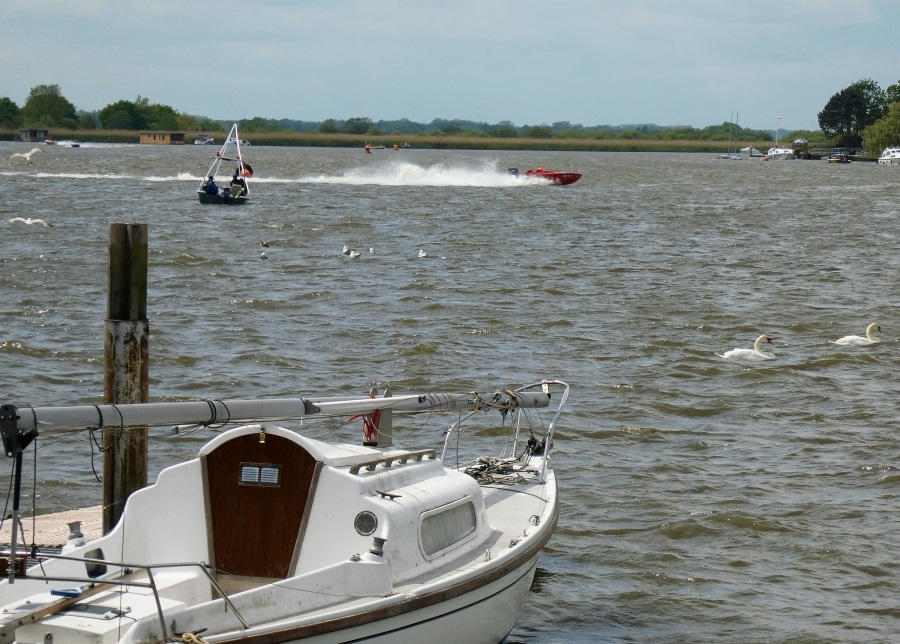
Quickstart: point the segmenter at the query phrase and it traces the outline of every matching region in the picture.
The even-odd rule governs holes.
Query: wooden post
[[[108,310],[105,325],[105,359],[104,404],[148,403],[149,359],[149,324],[146,318],[148,253],[147,248],[147,224],[111,223],[109,233]],[[103,533],[107,534],[113,529],[120,518],[129,494],[148,485],[147,427],[124,429],[116,428],[117,418],[103,418]]]

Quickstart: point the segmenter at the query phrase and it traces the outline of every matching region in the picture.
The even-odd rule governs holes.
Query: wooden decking
[[[82,522],[80,528],[85,539],[90,540],[102,537],[102,505],[90,507],[33,517],[21,517],[21,524],[17,539],[20,549],[24,543],[27,547],[33,543],[40,548],[56,548],[61,547],[67,542],[69,535],[69,523],[76,521]],[[4,548],[9,545],[11,536],[12,520],[7,518],[0,529],[0,543]]]

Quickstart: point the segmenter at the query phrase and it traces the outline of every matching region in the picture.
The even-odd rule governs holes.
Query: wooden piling
[[[148,241],[147,224],[110,223],[109,233],[108,313],[105,323],[105,361],[104,404],[147,403],[149,395],[149,324],[146,318],[147,291]],[[117,523],[124,509],[125,502],[130,494],[146,486],[148,473],[147,427],[123,429],[116,427],[117,418],[103,418],[103,534],[108,533]]]

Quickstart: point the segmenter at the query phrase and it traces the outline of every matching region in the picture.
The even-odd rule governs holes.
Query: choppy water
[[[719,161],[713,155],[436,152],[249,148],[255,203],[243,209],[201,207],[193,193],[211,149],[206,147],[93,146],[50,148],[30,166],[0,163],[0,400],[44,405],[96,402],[101,398],[108,224],[117,221],[147,222],[150,232],[151,397],[158,399],[362,393],[372,386],[457,391],[515,385],[555,376],[573,385],[570,410],[559,427],[555,461],[563,492],[559,527],[542,560],[536,583],[510,641],[895,642],[898,629],[898,375],[899,371],[898,170],[862,163]],[[98,504],[101,492],[91,469],[91,445],[83,439],[43,444],[36,505],[43,510]],[[564,188],[523,185],[504,171],[538,164],[583,172],[582,181]],[[750,345],[761,332],[775,336],[777,360],[750,366],[728,363],[714,353]],[[872,320],[881,323],[885,341],[872,349],[845,349],[826,341],[863,330]],[[153,443],[151,469],[189,455],[204,439]],[[13,216],[44,217],[53,229],[6,223]],[[29,146],[0,143],[0,159]],[[344,244],[364,252],[353,262],[339,253]]]

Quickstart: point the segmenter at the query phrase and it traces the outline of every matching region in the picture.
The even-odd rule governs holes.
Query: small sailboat
[[[367,395],[41,407],[0,405],[3,445],[17,472],[10,547],[1,552],[4,578],[0,578],[0,642],[115,643],[182,642],[230,644],[293,642],[504,642],[531,588],[542,551],[553,535],[560,510],[553,457],[555,430],[570,390],[563,380],[543,380],[526,386],[465,393],[372,391]],[[23,453],[40,431],[46,434],[102,427],[105,419],[115,428],[203,425],[216,431],[196,457],[161,470],[157,482],[130,495],[117,524],[106,535],[89,539],[70,524],[71,537],[60,553],[29,553],[18,506]],[[349,419],[362,419],[358,441],[323,440]],[[420,431],[432,418],[439,425],[430,437]]]
[[[716,158],[727,160],[743,160],[742,151],[741,150],[732,150],[732,142],[734,121],[729,121],[729,141],[727,153],[721,154]]]
[[[238,134],[237,124],[234,124],[225,140],[225,142],[213,158],[197,190],[198,197],[201,204],[243,205],[249,202],[250,196],[250,189],[247,180],[253,176],[253,170],[249,163],[243,160],[241,152],[242,141]],[[218,186],[215,181],[223,162],[236,162],[236,166],[228,186]]]

